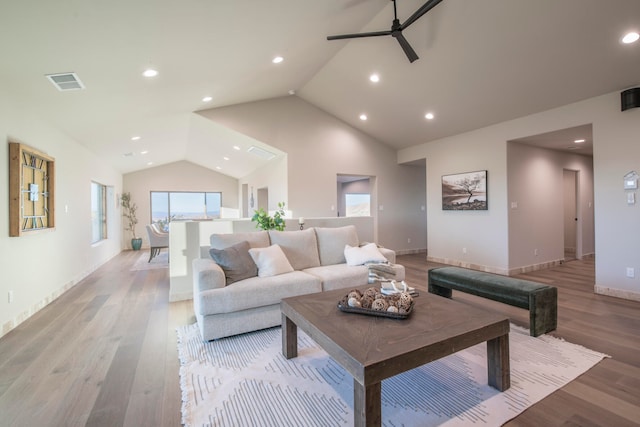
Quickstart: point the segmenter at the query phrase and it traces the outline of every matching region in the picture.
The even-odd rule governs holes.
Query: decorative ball
[[[385,299],[379,298],[381,299],[375,299],[372,304],[371,308],[375,310],[381,311],[385,311],[387,309],[388,305],[387,301]]]
[[[413,299],[409,293],[403,292],[399,294],[399,301],[404,304],[411,304],[411,303]]]
[[[360,300],[362,296],[362,294],[357,290],[353,290],[348,294],[348,298],[354,298],[358,300]]]
[[[368,296],[373,298],[378,292],[378,290],[374,287],[368,287],[364,292],[364,296]]]
[[[399,312],[404,314],[405,313],[408,312],[411,307],[411,303],[413,302],[413,298],[408,293],[404,292],[403,291],[400,295],[400,299],[398,301],[398,309],[401,311]]]
[[[367,296],[363,296],[361,300],[360,299],[361,307],[363,308],[370,309],[374,300],[372,297]]]
[[[351,307],[361,307],[361,305],[360,301],[356,298],[350,297],[348,300],[348,305]]]
[[[395,306],[391,305],[387,308],[387,312],[398,313],[399,311],[399,309]]]

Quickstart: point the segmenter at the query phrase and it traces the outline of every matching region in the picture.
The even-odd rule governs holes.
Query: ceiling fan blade
[[[406,29],[410,25],[432,9],[439,4],[443,0],[429,0],[422,6],[401,25],[401,30]]]
[[[327,40],[333,40],[346,39],[357,38],[370,37],[383,36],[392,35],[391,31],[387,30],[388,31],[368,32],[364,33],[346,34],[341,35],[327,36]]]
[[[397,39],[399,43],[406,55],[410,62],[411,63],[419,58],[404,36],[402,34],[400,31],[396,31],[391,35]]]

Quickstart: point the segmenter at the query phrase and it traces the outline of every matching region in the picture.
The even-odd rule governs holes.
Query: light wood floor
[[[141,253],[123,252],[90,276],[0,340],[0,426],[180,426],[180,396],[175,327],[195,322],[190,302],[169,303],[168,269],[137,271],[129,270]],[[514,426],[640,426],[640,303],[593,295],[594,261],[573,261],[558,267],[521,276],[559,287],[559,326],[555,334],[567,340],[611,355],[587,373],[526,411],[507,425]],[[425,291],[427,270],[438,265],[424,262],[424,255],[400,256],[398,262],[406,265],[408,282]],[[527,326],[529,314],[525,311],[464,294],[454,292],[454,298],[509,315],[515,323]]]

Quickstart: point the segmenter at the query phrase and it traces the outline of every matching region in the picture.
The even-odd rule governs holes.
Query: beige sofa
[[[281,324],[280,303],[282,298],[336,289],[363,286],[369,284],[369,271],[367,265],[348,265],[345,256],[345,247],[349,250],[347,255],[351,264],[365,260],[370,253],[363,250],[375,245],[361,247],[354,225],[335,228],[312,228],[302,231],[262,231],[228,234],[213,234],[210,238],[212,252],[223,266],[210,257],[193,259],[194,310],[203,340],[210,340],[275,326]],[[393,266],[396,280],[403,280],[405,275],[404,267],[395,263],[395,252],[385,248],[377,248],[378,253]],[[290,267],[278,256],[273,257],[285,265],[269,260],[269,254],[283,253]],[[258,265],[248,263],[246,252],[257,259]],[[258,275],[253,271],[246,272],[244,267],[257,269]]]

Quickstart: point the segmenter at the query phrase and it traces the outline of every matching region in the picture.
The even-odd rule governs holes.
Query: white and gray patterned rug
[[[353,378],[311,339],[299,330],[298,357],[287,361],[281,354],[281,328],[274,328],[209,342],[202,342],[196,324],[178,328],[178,350],[181,363],[182,417],[184,426],[254,426],[258,427],[353,426]],[[502,393],[487,385],[486,343],[481,344],[383,381],[382,386],[382,417],[384,426],[499,426],[585,372],[607,356],[547,335],[536,338],[528,336],[528,331],[512,324],[510,338],[511,388]]]

